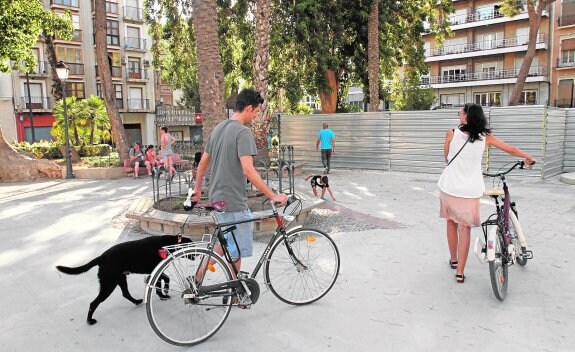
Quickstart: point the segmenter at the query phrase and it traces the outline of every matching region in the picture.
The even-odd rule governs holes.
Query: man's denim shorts
[[[253,250],[253,234],[254,222],[249,222],[241,224],[235,225],[237,228],[233,232],[240,249],[240,254],[232,237],[232,232],[229,232],[224,235],[227,240],[229,249],[231,254],[234,258],[243,257],[247,257],[252,256]],[[248,209],[240,212],[232,212],[216,213],[215,216],[218,223],[222,223],[246,220],[252,219],[254,214]]]

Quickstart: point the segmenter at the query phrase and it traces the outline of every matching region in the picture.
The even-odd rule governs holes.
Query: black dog
[[[180,235],[165,235],[163,236],[154,236],[138,240],[118,244],[106,250],[103,254],[84,265],[72,268],[63,266],[55,267],[61,272],[74,275],[83,273],[97,265],[99,266],[98,276],[100,283],[100,291],[97,297],[90,304],[87,319],[88,324],[93,325],[98,321],[92,318],[92,317],[99,304],[106,300],[118,284],[122,291],[123,296],[131,302],[137,305],[142,303],[143,299],[134,299],[129,292],[126,278],[126,274],[130,273],[145,274],[150,274],[157,265],[162,259],[159,254],[159,249],[165,246],[191,242],[191,240]],[[163,274],[164,289],[167,290],[169,283],[169,278]],[[163,300],[170,297],[163,294],[158,288],[157,293]]]

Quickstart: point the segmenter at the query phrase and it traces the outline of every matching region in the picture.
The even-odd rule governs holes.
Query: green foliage
[[[428,110],[432,107],[436,100],[436,98],[431,88],[423,88],[418,84],[418,79],[404,80],[396,79],[393,84],[391,94],[391,99],[394,103],[395,107],[394,110],[410,111],[413,110]]]
[[[82,160],[83,163],[90,167],[119,167],[123,166],[123,162],[121,161],[118,152],[112,152],[108,155],[104,156],[97,156],[83,157]]]
[[[300,105],[296,105],[295,108],[290,109],[289,111],[291,114],[298,115],[306,115],[313,114],[313,111],[308,105],[304,104],[298,104]]]
[[[112,151],[112,147],[110,145],[106,144],[99,144],[97,145],[82,145],[78,150],[79,156],[83,157],[107,156],[110,155]]]
[[[27,142],[20,142],[12,144],[15,149],[20,150],[34,154],[37,158],[54,159],[62,158],[63,157],[59,149],[59,144],[55,142],[51,141],[41,141],[30,144]]]
[[[77,146],[84,145],[90,145],[103,140],[109,140],[110,136],[110,121],[106,111],[103,99],[93,96],[87,99],[76,99],[76,97],[70,97],[66,98],[68,121],[69,130],[68,132],[72,144]],[[52,127],[51,134],[61,144],[65,144],[65,125],[63,109],[63,100],[59,100],[53,110],[55,121]]]
[[[524,4],[522,0],[504,0],[501,4],[499,11],[506,16],[511,17],[512,17],[524,11]]]
[[[57,31],[59,38],[66,40],[72,39],[73,27],[71,20],[70,13],[66,12],[61,16],[50,10],[45,10],[42,1],[38,0],[0,0],[0,72],[9,72],[13,69],[25,69],[30,73],[36,65],[36,59],[33,55],[31,49],[37,42],[42,33],[52,35]]]

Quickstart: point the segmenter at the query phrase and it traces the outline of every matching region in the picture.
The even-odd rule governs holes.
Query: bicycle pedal
[[[527,259],[533,259],[533,252],[531,250],[527,250],[524,254],[524,258]]]

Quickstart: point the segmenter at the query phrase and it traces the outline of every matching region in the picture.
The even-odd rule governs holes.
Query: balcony
[[[49,75],[50,71],[50,67],[48,62],[44,61],[38,61],[32,72],[29,72],[29,76],[38,77],[45,77]],[[25,71],[21,71],[20,75],[24,76],[26,75]]]
[[[562,62],[561,59],[557,59],[557,68],[575,68],[575,62]]]
[[[575,25],[575,15],[566,15],[564,16],[560,16],[558,20],[558,26],[561,27]]]
[[[492,24],[503,23],[511,21],[524,20],[529,18],[526,10],[513,17],[505,17],[495,6],[489,11],[484,11],[450,16],[448,19],[451,23],[451,30],[458,30],[481,26],[492,25]],[[548,10],[544,10],[542,14],[544,16],[549,16]]]
[[[131,112],[138,111],[149,111],[150,109],[149,103],[149,99],[128,99],[127,102],[127,110]]]
[[[146,51],[147,49],[147,43],[146,39],[139,38],[133,37],[125,37],[125,43],[124,48],[127,50]]]
[[[51,0],[50,4],[52,5],[56,5],[69,7],[78,8],[80,0]]]
[[[135,22],[144,22],[144,20],[143,9],[137,7],[125,6],[124,7],[124,20],[129,20]]]
[[[113,78],[121,78],[122,76],[122,67],[120,66],[110,66],[111,76]],[[97,64],[95,67],[96,73],[96,77],[99,77],[99,72]]]
[[[556,99],[554,105],[555,107],[564,108],[573,108],[575,105],[573,99]]]
[[[74,63],[66,62],[67,67],[68,65],[69,71],[69,75],[81,76],[84,75],[84,64],[78,63]]]
[[[505,53],[509,52],[526,51],[529,38],[528,36],[519,36],[510,38],[486,41],[470,44],[462,44],[430,49],[426,54],[426,62],[440,61],[443,60],[464,58]],[[536,49],[548,49],[549,36],[545,33],[540,33],[537,38]]]
[[[474,86],[498,84],[514,84],[519,73],[520,69],[516,69],[510,69],[494,71],[458,74],[454,75],[436,76],[422,77],[420,84],[423,85],[430,85],[434,88],[446,88],[466,86]],[[548,74],[547,66],[537,66],[531,68],[527,76],[526,82],[543,81]]]
[[[132,68],[126,68],[126,74],[127,80],[147,80],[149,79],[148,74],[148,70],[146,69]]]
[[[78,29],[74,29],[74,30],[72,34],[72,39],[69,41],[74,42],[82,42],[82,30]],[[54,40],[65,41],[61,37],[60,38],[56,32]]]
[[[28,96],[24,96],[26,97],[21,97],[21,102],[20,106],[22,107],[22,110],[28,110],[32,107],[32,110],[47,110],[52,109],[52,106],[51,99],[47,97],[39,97],[31,96],[30,99],[30,104]]]

